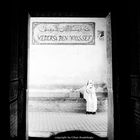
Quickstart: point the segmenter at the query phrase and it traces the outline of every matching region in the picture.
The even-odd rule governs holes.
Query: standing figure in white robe
[[[91,79],[90,81],[88,81],[87,85],[84,90],[84,97],[86,101],[86,114],[96,114],[97,108],[97,98],[95,90],[94,83]]]

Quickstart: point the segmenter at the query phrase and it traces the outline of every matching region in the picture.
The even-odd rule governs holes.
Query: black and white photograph
[[[97,5],[89,6],[88,10],[70,8],[62,10],[50,10],[50,8],[44,7],[43,8],[26,6],[22,8],[20,3],[15,9],[14,5],[10,14],[11,18],[11,42],[9,58],[9,88],[8,99],[9,115],[8,136],[9,140],[24,140],[61,139],[65,140],[69,139],[80,140],[86,139],[101,140],[123,140],[128,137],[133,140],[139,139],[140,135],[140,14],[137,6],[134,11],[129,11],[130,5],[126,6],[126,10],[118,9],[104,5],[107,7]]]

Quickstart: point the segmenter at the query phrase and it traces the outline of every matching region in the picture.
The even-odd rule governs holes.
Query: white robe
[[[97,108],[97,99],[95,91],[95,88],[94,87],[90,88],[86,87],[84,93],[84,97],[86,101],[86,111],[91,112],[96,112]]]

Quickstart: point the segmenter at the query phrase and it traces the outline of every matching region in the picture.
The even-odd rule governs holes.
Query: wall
[[[105,18],[64,18],[66,19],[58,18],[59,19],[51,18],[31,18],[30,21],[30,36],[29,55],[29,59],[28,63],[29,67],[28,83],[29,87],[40,87],[45,86],[49,84],[86,84],[87,80],[92,79],[96,82],[106,82],[106,73],[107,69],[106,62],[107,64],[106,51],[106,22]],[[33,21],[44,22],[95,22],[95,45],[70,45],[72,44],[64,45],[33,45],[32,42],[32,25],[31,27]],[[104,40],[98,37],[98,31],[104,31]]]

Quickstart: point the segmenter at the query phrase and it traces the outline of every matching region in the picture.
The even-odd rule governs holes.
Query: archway
[[[98,73],[96,73],[101,67],[98,66],[99,63],[106,64],[105,69],[102,69],[103,71],[99,73],[102,74],[105,73],[106,76],[105,77],[102,75],[102,76],[100,76],[101,78],[104,77],[104,80],[99,80],[99,77],[97,78],[98,80],[96,81],[97,82],[98,80],[100,81],[104,81],[107,84],[107,88],[108,88],[108,103],[109,106],[108,107],[109,110],[108,110],[108,119],[110,120],[108,121],[108,135],[111,137],[112,140],[113,135],[113,131],[112,131],[114,128],[113,128],[112,55],[111,49],[112,46],[111,46],[111,20],[110,20],[110,15],[109,14],[107,18],[104,18],[104,23],[105,23],[105,32],[104,32],[104,29],[98,29],[98,30],[96,30],[96,34],[93,34],[96,35],[95,38],[98,37],[97,39],[99,39],[99,40],[96,40],[98,42],[100,40],[101,42],[99,44],[102,43],[102,41],[104,41],[105,40],[105,43],[104,43],[106,47],[104,47],[104,52],[106,53],[104,54],[106,56],[106,59],[101,59],[101,62],[98,61],[99,63],[96,63],[94,62],[94,66],[96,64],[97,65],[98,70],[94,71],[94,73],[96,73],[95,75],[92,75],[94,77],[94,79],[96,79],[96,77],[94,77],[96,75],[97,77]],[[57,53],[62,55],[61,51],[62,52],[62,50],[59,52],[60,49],[56,49],[56,46],[55,46],[57,43],[60,45],[61,44],[62,45],[64,43],[64,44],[71,43],[69,40],[67,40],[67,37],[64,37],[63,38],[61,37],[61,41],[59,42],[56,41],[56,37],[51,35],[51,37],[45,36],[45,37],[40,36],[41,41],[39,42],[39,40],[34,40],[34,42],[31,43],[34,43],[34,45],[36,44],[37,45],[38,44],[38,41],[40,44],[41,45],[41,43],[43,44],[42,41],[44,41],[44,40],[48,40],[45,42],[49,44],[53,44],[55,40],[56,41],[55,43],[56,43],[53,47],[55,48],[54,50],[56,49],[57,50],[57,53],[55,53],[55,56],[57,55]],[[74,76],[70,74],[73,74],[74,72],[73,70],[71,73],[68,74],[67,72],[65,76],[63,75],[64,77],[62,78],[61,76],[60,79],[58,77],[53,79],[52,77],[54,76],[53,74],[52,77],[50,78],[50,80],[53,79],[58,79],[59,83],[61,82],[63,83],[66,82],[66,80],[68,80],[68,77],[66,77],[66,80],[62,81],[60,79],[63,79],[67,75],[71,76],[71,78],[74,82],[77,78],[73,79],[73,77],[77,76],[77,75],[74,75]],[[59,75],[59,77],[62,71],[62,69],[61,69],[64,63],[64,62],[60,63],[62,60],[64,60],[64,57],[61,58],[61,60],[58,61],[59,64],[61,64],[61,66],[60,69],[58,69],[59,67],[53,67],[53,69],[50,69],[50,71],[48,71],[48,73],[51,73],[53,69],[57,69],[59,73],[55,74],[58,76]],[[85,39],[85,37],[84,38],[76,38],[74,37],[74,39],[78,39],[76,41],[75,40],[72,42],[73,44],[76,44],[77,43],[79,45],[78,43],[80,43],[82,39]],[[37,61],[34,62],[37,63],[37,61],[39,60],[39,63],[38,64],[40,64],[40,67],[39,68],[43,68],[44,69],[44,67],[41,66],[41,60],[38,59],[36,59]],[[92,57],[89,57],[89,59],[84,63],[84,65],[87,64],[87,62],[89,62],[89,59],[91,59]],[[91,44],[89,46],[91,47],[93,45],[94,46],[95,44],[94,43],[95,40],[93,42],[92,41],[89,41],[89,42],[92,42],[93,43],[92,45]],[[83,47],[83,44],[85,45],[88,41],[82,42],[82,47]],[[41,28],[41,31],[43,31],[46,30],[46,28],[44,29],[44,26]],[[66,54],[65,55],[69,55],[67,54],[67,50],[63,50],[63,54],[65,52]],[[74,57],[74,55],[72,55],[72,57],[69,58],[69,59],[67,59],[67,62],[68,60],[70,61],[72,59],[72,57]],[[70,67],[69,67],[69,65],[65,65],[66,68],[70,68],[72,65],[70,65]],[[83,56],[79,57],[79,59],[84,58],[83,60],[85,60],[85,58]],[[86,79],[87,77],[89,78],[91,75],[87,75],[87,77],[84,80],[88,80]],[[61,17],[61,18],[62,21],[61,22],[59,21],[59,24],[61,24],[61,22],[64,22]],[[81,21],[79,22],[79,18],[76,23],[81,23]],[[100,51],[99,50],[96,50],[97,51],[95,54],[97,54],[98,51],[100,53]],[[99,59],[100,59],[100,56],[102,56],[103,57],[103,55],[99,55],[99,54],[97,56],[99,56]],[[67,71],[68,69],[65,69],[65,71],[63,71],[63,74],[64,74],[65,71]],[[34,80],[31,80],[35,82],[35,79],[40,80],[37,78],[34,79]],[[43,56],[43,55],[40,55],[42,57],[42,61],[44,58],[42,56]],[[91,62],[90,62],[89,67],[91,67]],[[52,22],[51,19],[48,18],[47,20],[50,20]],[[86,19],[88,22],[92,22],[88,19],[89,21]],[[51,55],[54,55],[54,53],[50,53]],[[94,60],[97,59],[98,57],[94,58]],[[54,21],[56,22],[54,18],[53,19],[54,20],[53,23],[54,24]],[[85,19],[83,19],[83,22],[85,22]],[[32,26],[32,28],[31,29],[36,28]],[[29,51],[30,51],[31,47],[29,47]],[[57,60],[61,56],[57,57]],[[42,18],[42,23],[44,19]],[[71,18],[69,20],[74,20]],[[91,52],[91,50],[89,49],[89,52]],[[61,46],[61,50],[62,48],[65,49]],[[55,63],[55,65],[52,66],[55,66],[57,64]],[[68,44],[70,48],[70,44]],[[56,62],[56,61],[52,61],[52,62]],[[77,70],[83,69],[81,68]],[[28,91],[30,92],[28,87]],[[98,33],[98,36],[97,36],[97,33]],[[89,34],[89,37],[91,34]],[[32,38],[32,36],[29,37]],[[88,46],[88,43],[86,47]],[[79,48],[78,48],[78,51],[79,51]],[[73,54],[73,52],[70,53]],[[86,54],[88,56],[89,54]],[[65,58],[68,58],[65,56]],[[53,57],[50,57],[49,59]],[[49,64],[49,61],[48,61],[48,64]],[[79,62],[82,62],[82,61],[79,61]],[[30,62],[28,66],[30,65]],[[51,64],[49,65],[51,67]],[[78,65],[78,68],[80,65]],[[102,65],[102,68],[103,68],[103,65]],[[37,67],[34,67],[34,68],[37,68]],[[34,69],[34,70],[37,70],[37,69]],[[80,81],[81,79],[78,79]],[[43,83],[46,83],[43,81]],[[52,81],[50,81],[50,84]],[[37,57],[35,56],[34,58]],[[37,83],[40,84],[42,86],[40,83]],[[67,18],[66,20],[68,20]],[[39,32],[37,31],[37,33]],[[73,46],[71,46],[72,48]],[[83,50],[83,52],[85,51]],[[105,60],[104,62],[103,60]],[[73,62],[75,62],[74,60]],[[73,64],[70,62],[71,64]],[[33,77],[35,77],[35,75]],[[57,80],[55,82],[57,82]],[[67,95],[65,94],[65,96]],[[60,95],[59,97],[61,97]],[[95,18],[92,19],[94,21],[93,19]],[[102,18],[99,18],[102,19]],[[98,21],[98,18],[97,21]],[[96,22],[96,19],[95,22]],[[35,35],[35,32],[34,35]],[[61,35],[58,35],[61,36]],[[77,51],[77,50],[74,50]],[[30,56],[31,54],[29,55]],[[46,54],[44,55],[45,56]],[[29,58],[30,61],[30,58]],[[75,64],[76,67],[76,64]],[[83,79],[83,76],[82,79]],[[47,60],[47,59],[45,58]],[[93,71],[92,72],[93,73]]]

